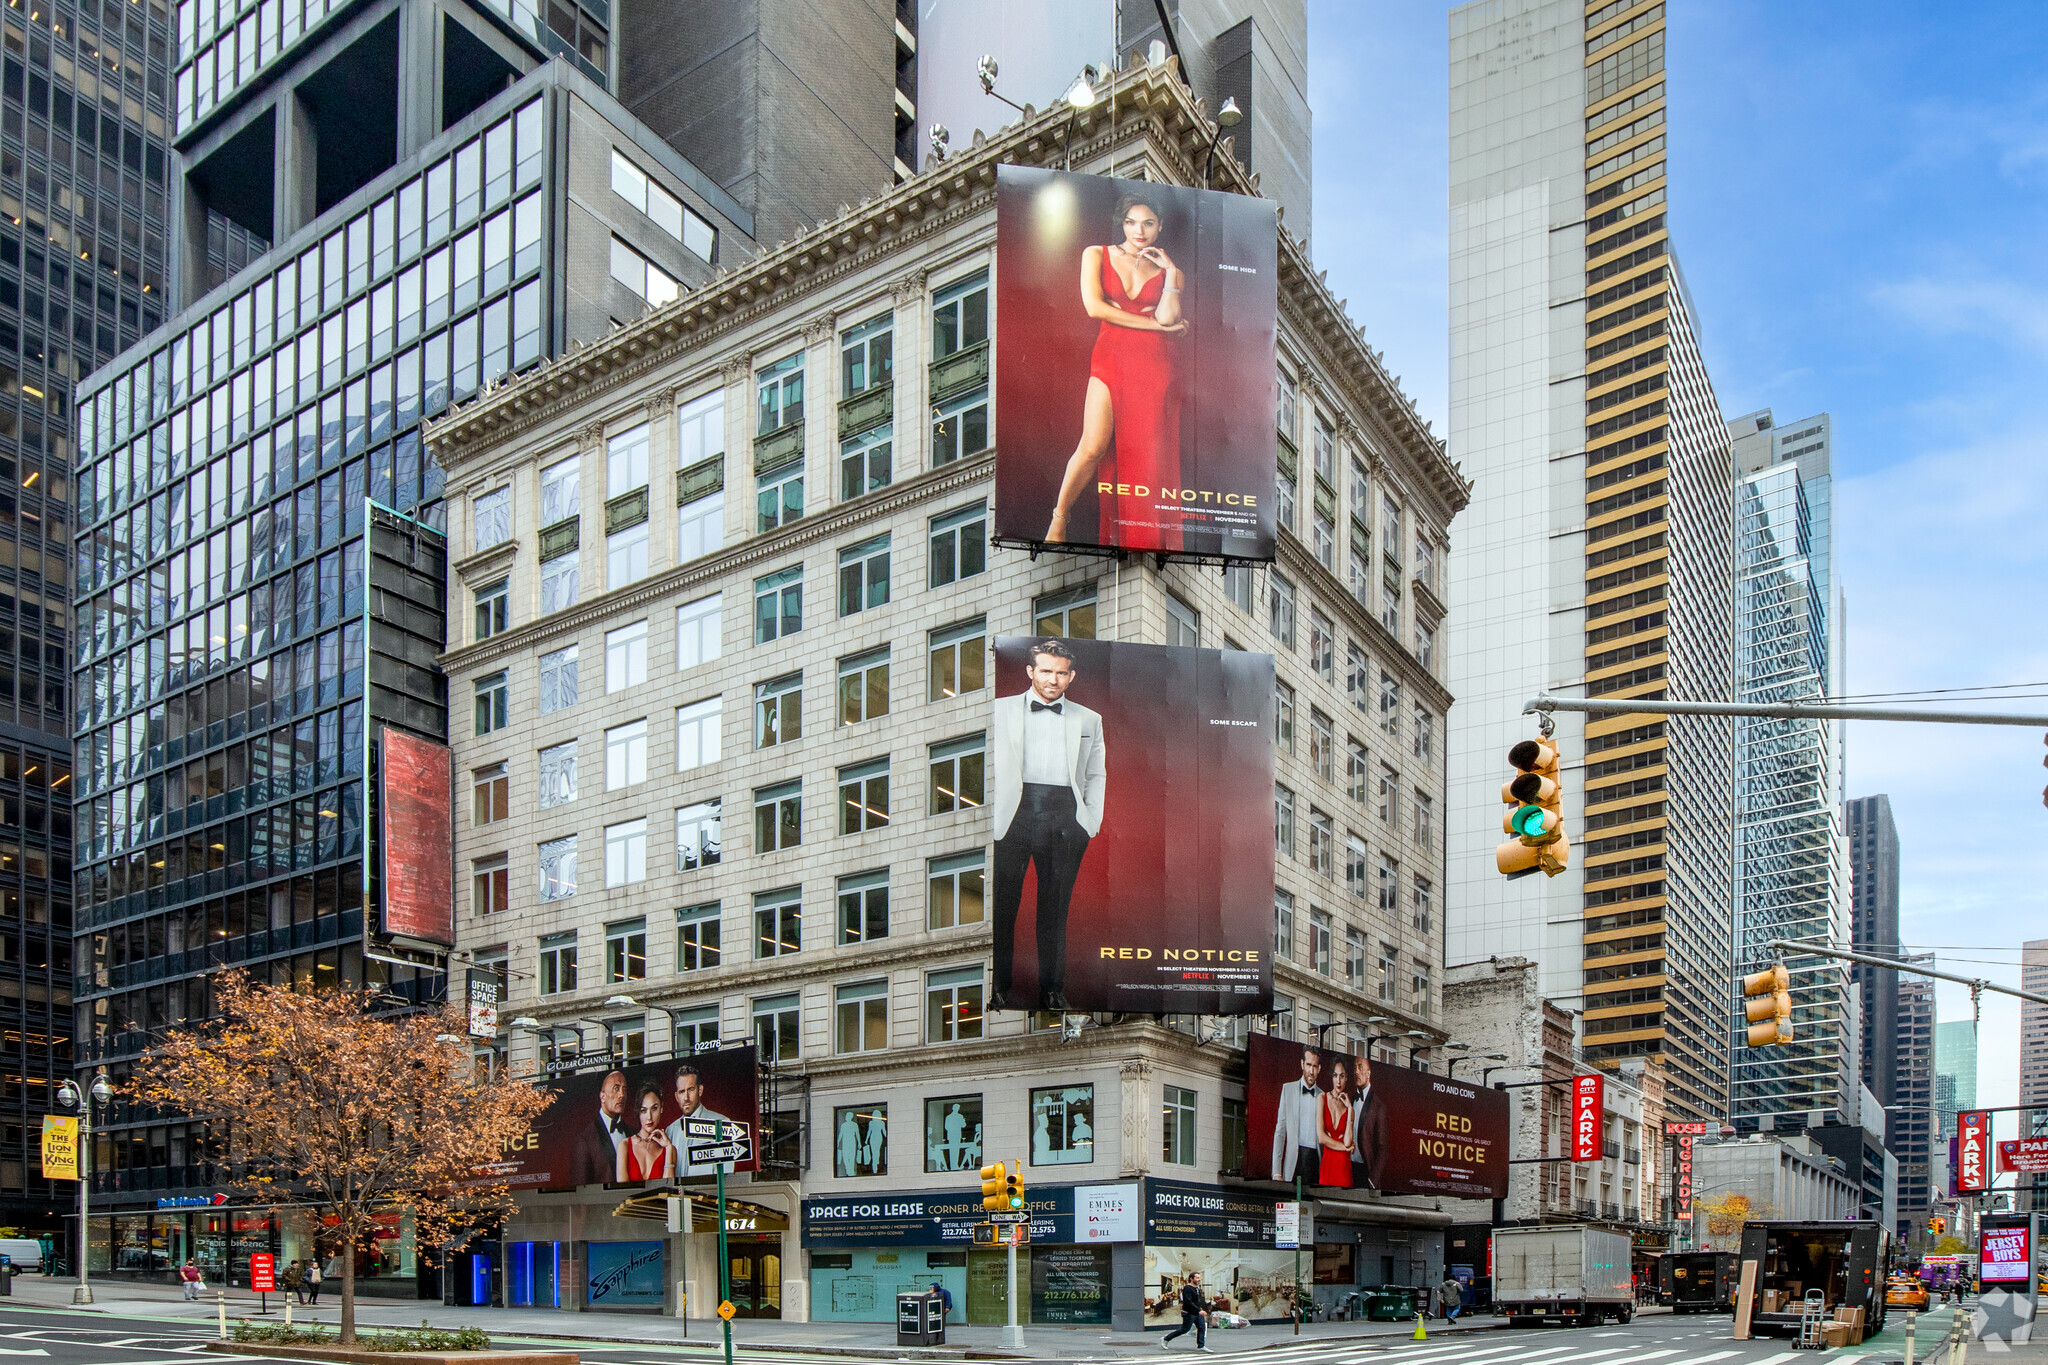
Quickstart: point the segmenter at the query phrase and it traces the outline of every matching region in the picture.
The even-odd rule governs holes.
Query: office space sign
[[[1985,1111],[1962,1111],[1957,1114],[1957,1144],[1956,1189],[1959,1194],[1979,1193],[1988,1189],[1990,1184],[1989,1166],[1990,1128],[1989,1114]]]
[[[1573,1076],[1571,1089],[1572,1111],[1572,1161],[1598,1161],[1602,1155],[1602,1117],[1604,1093],[1604,1075]]]

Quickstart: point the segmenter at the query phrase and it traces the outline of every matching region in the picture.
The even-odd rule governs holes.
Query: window
[[[796,992],[758,998],[753,1001],[752,1012],[757,1053],[761,1061],[771,1063],[797,1060],[800,1054],[800,997]]]
[[[511,490],[508,485],[472,499],[473,551],[480,552],[505,542],[511,535]]]
[[[852,944],[876,941],[887,937],[889,928],[889,891],[887,870],[880,870],[840,878],[837,887],[838,921],[838,943]]]
[[[1226,565],[1222,576],[1225,596],[1241,611],[1249,615],[1253,610],[1254,591],[1251,566],[1243,564]]]
[[[549,995],[573,992],[577,989],[577,945],[574,931],[549,935],[540,939],[539,954],[539,994]]]
[[[1398,916],[1399,867],[1395,862],[1383,854],[1379,862],[1378,910],[1391,921]]]
[[[986,619],[980,616],[930,632],[928,651],[928,700],[935,702],[982,690],[985,685],[986,661]]]
[[[1370,682],[1370,669],[1364,650],[1355,642],[1347,642],[1346,687],[1356,709],[1368,715],[1371,711]]]
[[[802,565],[794,565],[756,579],[754,586],[755,616],[755,641],[758,646],[798,633],[802,628]]]
[[[1096,590],[1093,582],[1079,587],[1035,598],[1033,605],[1033,633],[1045,636],[1094,639],[1096,631]]]
[[[725,438],[723,392],[716,391],[683,405],[677,413],[678,434],[679,562],[687,562],[717,549],[722,542]]]
[[[1401,691],[1398,681],[1389,673],[1383,671],[1381,675],[1380,694],[1381,725],[1386,734],[1398,738]]]
[[[1334,876],[1334,827],[1330,816],[1311,806],[1309,840],[1309,865],[1311,870],[1326,876]]]
[[[804,500],[804,465],[800,458],[757,474],[757,530],[762,533],[792,524],[802,516]]]
[[[684,670],[717,660],[722,654],[721,613],[722,595],[715,594],[677,608],[677,670]]]
[[[893,315],[884,313],[841,334],[842,398],[854,396],[871,388],[887,386],[893,381]]]
[[[615,192],[701,259],[708,263],[714,259],[716,233],[713,226],[669,193],[629,159],[613,148],[611,184]]]
[[[719,1044],[719,1008],[716,1004],[679,1009],[673,1013],[674,1032],[673,1055],[681,1057],[697,1052],[715,1050]]]
[[[1295,927],[1295,901],[1291,893],[1275,888],[1275,956],[1282,960],[1292,960],[1294,953]]]
[[[926,1172],[976,1171],[982,1163],[984,1148],[983,1098],[980,1094],[943,1097],[924,1101]]]
[[[843,617],[889,602],[890,581],[890,535],[886,533],[839,551],[839,614]]]
[[[480,827],[507,819],[509,802],[509,779],[504,762],[473,770],[472,778],[472,803],[473,825]]]
[[[1429,967],[1418,960],[1414,965],[1411,985],[1412,989],[1413,1010],[1418,1016],[1426,1018],[1431,1014],[1431,973]]]
[[[1031,1165],[1085,1164],[1093,1160],[1093,1085],[1073,1085],[1035,1089],[1030,1092],[1031,1124]]]
[[[1413,751],[1415,757],[1429,762],[1433,757],[1434,717],[1427,709],[1417,705],[1414,714],[1414,728]]]
[[[683,972],[715,968],[720,964],[720,907],[718,901],[677,909],[676,914],[676,971]],[[711,1037],[716,1037],[715,1025]]]
[[[927,925],[932,931],[983,923],[985,900],[985,854],[980,850],[927,860]]]
[[[543,615],[562,610],[574,605],[578,596],[580,559],[578,551],[572,550],[541,563],[541,597],[540,610]]]
[[[1290,858],[1294,857],[1295,833],[1295,795],[1286,786],[1275,786],[1276,850],[1283,856]]]
[[[539,661],[539,713],[545,715],[576,705],[578,682],[578,646],[570,645],[541,655]]]
[[[721,860],[721,797],[678,808],[676,814],[678,872],[688,872],[718,864]]]
[[[798,846],[801,841],[801,779],[794,779],[772,786],[754,789],[755,853],[767,853]]]
[[[539,751],[539,781],[538,804],[542,810],[572,802],[577,796],[577,741],[572,740]]]
[[[580,515],[580,456],[573,456],[540,470],[540,523],[544,528]]]
[[[605,633],[606,670],[606,693],[610,694],[645,682],[647,678],[647,657],[648,623],[642,620]]]
[[[1382,518],[1383,528],[1382,547],[1389,563],[1398,571],[1399,567],[1398,552],[1401,543],[1400,526],[1401,509],[1393,497],[1382,497]]]
[[[644,917],[610,923],[605,926],[606,942],[606,981],[611,984],[645,979],[647,974],[646,930]]]
[[[1198,613],[1175,595],[1169,594],[1165,597],[1168,621],[1167,642],[1170,646],[1192,648],[1199,647],[1200,633]]]
[[[838,661],[838,724],[843,727],[887,715],[889,707],[889,647],[885,645]]]
[[[1291,651],[1295,645],[1296,611],[1295,587],[1291,582],[1275,571],[1269,574],[1270,592],[1270,629],[1274,638],[1282,647]]]
[[[835,992],[835,1052],[842,1055],[879,1051],[887,1047],[888,1023],[888,983],[885,978],[836,987]],[[841,1131],[854,1112],[848,1109],[836,1110],[835,1131]],[[842,1176],[877,1173],[848,1167],[834,1172]],[[846,1155],[843,1149],[838,1153],[842,1158]]]
[[[720,698],[713,697],[677,708],[676,724],[677,771],[685,771],[717,762],[721,751],[721,737],[722,703]]]
[[[475,735],[482,736],[506,727],[508,723],[508,706],[509,692],[506,673],[500,672],[475,680],[474,687],[475,713]]]
[[[1351,739],[1347,745],[1346,793],[1349,798],[1362,805],[1368,801],[1369,773],[1369,761],[1367,751],[1363,745]]]
[[[1164,1087],[1162,1126],[1163,1141],[1162,1158],[1167,1164],[1196,1165],[1196,1091],[1167,1083]]]
[[[930,524],[930,586],[937,588],[984,572],[986,568],[987,542],[987,512],[985,500],[978,500],[972,504],[932,518]]]
[[[840,835],[848,835],[884,827],[889,823],[888,757],[884,757],[860,764],[841,767],[839,771]]]
[[[892,424],[884,424],[842,441],[840,449],[840,489],[842,501],[848,501],[887,486],[892,482]]]
[[[1346,852],[1346,886],[1351,895],[1362,900],[1369,896],[1368,852],[1365,841],[1354,833],[1347,831]]]
[[[543,842],[538,847],[539,889],[541,901],[555,901],[572,897],[577,890],[576,835],[571,835],[564,838]]]
[[[887,1174],[887,1105],[882,1103],[834,1107],[831,1137],[834,1175],[841,1180]],[[839,988],[841,1024],[847,1019],[848,993],[874,988],[886,992],[885,981]],[[843,1045],[845,1036],[842,1029],[840,1052],[875,1051],[885,1044],[878,1040],[872,1048]],[[884,1005],[886,1001],[864,1001],[855,999],[853,1003]],[[886,1025],[877,1025],[883,1031],[877,1036],[885,1039]]]
[[[757,436],[766,436],[784,428],[801,423],[803,416],[804,390],[804,353],[799,351],[780,360],[757,373]]]
[[[1433,932],[1433,888],[1430,880],[1417,875],[1413,881],[1413,927],[1424,935]]]
[[[754,898],[755,933],[756,937],[755,958],[764,959],[796,953],[801,949],[801,911],[800,888],[791,887],[757,894]]]
[[[647,576],[650,568],[649,548],[650,524],[644,520],[637,524],[607,536],[607,588],[615,588]]]
[[[935,291],[932,303],[934,359],[940,359],[984,343],[988,336],[988,291],[986,274],[978,275],[952,283]]]
[[[509,579],[501,579],[477,590],[474,595],[474,640],[480,641],[505,631],[509,624]]]
[[[1295,691],[1290,685],[1276,682],[1274,697],[1275,701],[1274,732],[1276,747],[1289,754],[1294,751],[1295,737]]]
[[[1380,769],[1378,818],[1390,829],[1397,828],[1398,815],[1399,785],[1397,773],[1392,767],[1383,764]]]
[[[646,877],[646,819],[640,818],[605,827],[606,887],[613,888],[643,881]],[[644,956],[644,934],[642,950]]]
[[[1398,581],[1390,575],[1384,580],[1382,597],[1381,622],[1386,631],[1398,639],[1400,632],[1400,614],[1401,590]]]
[[[607,440],[607,500],[647,487],[649,480],[649,425],[644,422]]]
[[[1379,998],[1390,1002],[1396,1000],[1398,988],[1399,966],[1398,952],[1392,944],[1382,941],[1379,950]]]
[[[472,914],[480,916],[503,912],[509,907],[509,859],[504,853],[474,860],[472,866]]]
[[[1334,780],[1334,753],[1335,747],[1334,726],[1330,718],[1318,709],[1311,708],[1309,759],[1312,768],[1317,776],[1326,782]]]
[[[1346,928],[1346,964],[1345,975],[1347,983],[1355,989],[1364,991],[1368,972],[1368,941],[1363,932],[1356,928]]]
[[[1242,1175],[1245,1169],[1248,1132],[1246,1100],[1227,1098],[1220,1100],[1221,1121],[1220,1126],[1221,1162],[1220,1173]]]
[[[606,791],[613,791],[645,781],[647,773],[647,728],[645,719],[605,730],[606,766]]]
[[[983,1037],[983,968],[975,966],[930,972],[926,985],[926,1042],[931,1043],[974,1040]]]
[[[1355,518],[1348,523],[1349,549],[1345,580],[1347,588],[1358,603],[1370,610],[1371,559],[1370,532]]]
[[[1276,389],[1276,427],[1291,442],[1297,439],[1298,426],[1299,392],[1296,382],[1284,369],[1278,373]]]
[[[1327,976],[1333,973],[1333,922],[1329,912],[1311,907],[1309,933],[1309,965],[1316,971]]]
[[[985,738],[982,733],[929,746],[929,792],[930,814],[937,815],[981,807],[985,799]]]
[[[1414,795],[1414,821],[1415,841],[1418,847],[1426,850],[1432,846],[1434,821],[1433,806],[1433,799],[1418,790]]]
[[[756,721],[755,737],[757,750],[792,741],[801,737],[801,700],[802,674],[798,672],[755,685]]]
[[[1275,493],[1276,520],[1280,526],[1292,531],[1296,524],[1298,501],[1297,484],[1291,457],[1284,457],[1277,466]]]
[[[649,260],[631,245],[614,234],[610,244],[610,275],[652,305],[661,305],[674,301],[681,292],[679,284],[669,273]]]
[[[935,468],[987,449],[989,445],[989,405],[986,386],[982,386],[938,404],[932,409],[931,446],[931,462]]]
[[[1330,619],[1318,608],[1311,608],[1311,628],[1309,646],[1309,663],[1314,672],[1326,682],[1335,683],[1334,662],[1335,631]]]

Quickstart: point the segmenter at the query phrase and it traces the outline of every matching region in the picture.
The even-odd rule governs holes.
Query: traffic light
[[[1929,1231],[1937,1236],[1945,1233],[1946,1223],[1945,1218],[1932,1216],[1929,1220]]]
[[[1496,848],[1497,869],[1511,880],[1540,871],[1551,877],[1566,869],[1570,845],[1563,828],[1561,779],[1557,747],[1549,738],[1521,741],[1510,750],[1508,760],[1519,772],[1502,787],[1502,800],[1508,808],[1503,821],[1504,831],[1513,837]]]
[[[1753,1048],[1788,1043],[1794,1039],[1789,973],[1781,963],[1768,969],[1747,975],[1742,979],[1743,993],[1746,999],[1747,1045]]]
[[[985,1211],[998,1212],[1023,1209],[1025,1202],[1021,1173],[1010,1171],[1005,1163],[997,1162],[980,1168],[983,1195],[982,1206]]]

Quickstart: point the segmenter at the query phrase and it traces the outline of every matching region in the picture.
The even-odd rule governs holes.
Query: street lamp
[[[1211,175],[1215,154],[1225,130],[1236,126],[1243,121],[1243,113],[1234,98],[1227,96],[1216,114],[1216,131],[1209,146],[1204,171],[1204,188],[1210,187]]]
[[[1485,1053],[1472,1056],[1456,1057],[1449,1061],[1447,1069],[1447,1076],[1455,1080],[1455,1067],[1459,1061],[1472,1060],[1481,1060],[1506,1061],[1508,1055],[1500,1053]]]
[[[1482,1073],[1482,1086],[1490,1085],[1489,1077],[1493,1071],[1504,1069],[1528,1069],[1528,1064],[1511,1064],[1499,1065],[1483,1068]],[[1505,1061],[1505,1054],[1487,1054],[1489,1059],[1499,1058]]]
[[[628,994],[614,994],[605,1000],[604,1005],[605,1009],[653,1009],[661,1011],[669,1019],[669,1036],[671,1059],[675,1054],[675,1040],[674,1011],[668,1007],[656,1005],[644,1005]]]
[[[112,1097],[113,1093],[103,1073],[95,1075],[84,1094],[71,1079],[63,1080],[57,1091],[58,1102],[67,1108],[78,1109],[80,1117],[78,1168],[79,1225],[78,1238],[78,1284],[73,1293],[73,1306],[89,1306],[95,1303],[89,1283],[89,1189],[91,1170],[93,1104],[106,1104]]]

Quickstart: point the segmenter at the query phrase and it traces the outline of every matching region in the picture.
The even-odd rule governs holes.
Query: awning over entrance
[[[727,1197],[725,1230],[729,1233],[780,1232],[789,1229],[788,1215],[782,1211],[749,1201]],[[655,1191],[633,1195],[614,1208],[611,1216],[667,1223],[670,1191]],[[685,1229],[693,1234],[718,1232],[717,1201],[700,1195],[681,1195],[685,1208]]]

